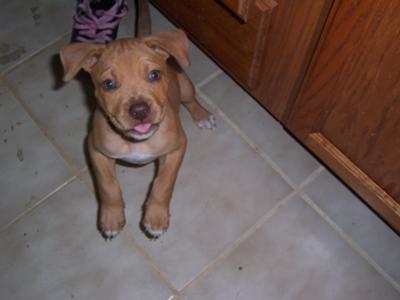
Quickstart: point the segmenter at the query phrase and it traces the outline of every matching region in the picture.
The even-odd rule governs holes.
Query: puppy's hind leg
[[[194,121],[198,127],[203,128],[212,129],[216,127],[216,120],[214,115],[209,112],[203,107],[199,103],[195,96],[195,89],[191,81],[184,72],[178,73],[178,80],[180,85],[181,97],[181,101],[182,103],[190,113]]]

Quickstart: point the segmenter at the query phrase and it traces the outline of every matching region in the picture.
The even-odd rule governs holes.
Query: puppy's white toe
[[[210,115],[208,118],[208,119],[201,120],[196,122],[197,126],[202,129],[204,128],[208,129],[212,129],[216,127],[216,119],[214,115]]]
[[[209,119],[210,123],[214,126],[216,126],[216,117],[215,116],[211,114],[209,117]]]
[[[157,229],[153,229],[150,224],[145,223],[143,224],[145,229],[145,230],[151,237],[155,238],[155,239],[160,237],[166,230]]]
[[[117,230],[104,230],[102,233],[105,239],[111,240],[116,237],[119,233],[121,231]]]

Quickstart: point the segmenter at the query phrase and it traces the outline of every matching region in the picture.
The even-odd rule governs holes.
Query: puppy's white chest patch
[[[117,158],[119,159],[130,163],[137,164],[146,164],[151,162],[156,159],[156,157],[152,155],[139,153],[130,153],[130,154],[120,157]]]

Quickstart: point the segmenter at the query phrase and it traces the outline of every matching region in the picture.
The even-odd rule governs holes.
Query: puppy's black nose
[[[129,111],[129,115],[130,113],[131,117],[137,120],[142,121],[150,114],[150,108],[148,104],[144,102],[142,102],[140,103],[134,104],[130,106]]]

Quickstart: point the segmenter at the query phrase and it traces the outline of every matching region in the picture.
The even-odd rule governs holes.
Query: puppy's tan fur
[[[69,80],[75,76],[79,70],[83,69],[90,73],[95,89],[97,104],[94,114],[91,129],[88,135],[87,144],[98,191],[99,205],[99,228],[107,238],[113,238],[125,225],[124,204],[115,172],[115,160],[119,159],[138,164],[145,163],[157,159],[159,166],[146,205],[142,222],[148,233],[156,237],[169,227],[169,206],[177,174],[183,158],[186,146],[186,137],[179,118],[179,107],[181,102],[187,108],[198,125],[211,128],[215,125],[214,118],[195,100],[193,84],[182,70],[177,61],[185,65],[189,65],[188,50],[188,41],[183,31],[179,30],[138,38],[119,39],[106,45],[84,44],[86,43],[72,44],[63,47],[60,54],[64,69],[64,80]],[[128,110],[137,103],[146,103],[151,109],[145,120],[136,120]],[[152,124],[150,131],[144,135],[133,130],[139,124],[144,122]],[[116,88],[112,90],[104,89],[104,82],[107,78],[116,82]],[[160,70],[161,78],[155,81],[149,80],[149,73],[153,70]]]

